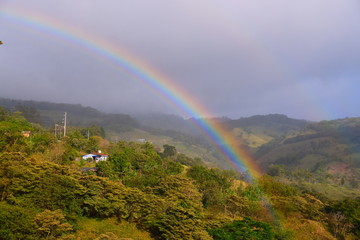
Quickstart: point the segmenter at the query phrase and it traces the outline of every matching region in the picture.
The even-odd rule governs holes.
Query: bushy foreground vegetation
[[[269,176],[263,176],[255,183],[250,184],[244,181],[241,175],[235,172],[206,167],[198,160],[177,153],[174,147],[166,145],[162,152],[149,143],[138,143],[128,142],[108,143],[101,136],[101,129],[93,126],[92,131],[100,136],[87,137],[87,132],[80,128],[71,128],[67,137],[58,139],[50,132],[39,126],[28,123],[19,113],[10,114],[0,109],[0,239],[125,239],[178,239],[197,240],[280,239],[355,239],[360,237],[359,227],[360,221],[360,199],[350,199],[331,202],[289,185]],[[100,149],[111,156],[109,160],[96,163],[79,159],[82,154],[96,151]],[[81,172],[82,166],[96,167],[97,171]],[[31,131],[30,137],[26,136],[23,131]]]

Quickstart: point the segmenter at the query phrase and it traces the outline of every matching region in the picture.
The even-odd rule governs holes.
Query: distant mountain
[[[234,132],[235,136],[242,132],[246,134],[250,134],[260,136],[265,136],[269,139],[280,138],[278,137],[284,136],[292,132],[296,132],[303,129],[309,122],[304,120],[300,120],[289,118],[285,115],[277,114],[270,114],[268,115],[260,115],[234,120],[226,117],[216,118],[212,118],[211,121],[215,121],[221,123]],[[170,130],[194,136],[198,136],[201,135],[201,131],[194,126],[193,122],[199,119],[190,119],[186,120],[178,116],[158,113],[153,113],[151,114],[141,115],[135,117],[142,127],[146,127],[154,129],[165,130]]]
[[[291,132],[295,132],[300,130],[310,123],[304,120],[293,119],[281,114],[271,114],[267,115],[256,115],[251,117],[236,119],[238,120],[230,120],[225,123],[232,129],[237,128],[241,128],[246,131],[251,131],[258,132],[260,131],[274,138],[277,138],[288,134]]]
[[[360,118],[343,119],[328,121],[322,121],[318,123],[313,123],[309,124],[301,131],[286,136],[263,145],[256,153],[256,157],[262,166],[268,166],[272,164],[278,164],[298,168],[307,169],[313,172],[323,169],[335,172],[344,171],[360,170]]]
[[[221,123],[225,125],[242,144],[254,150],[269,142],[274,140],[285,136],[289,134],[297,132],[301,130],[311,122],[303,120],[299,120],[290,118],[285,115],[277,114],[270,114],[268,115],[258,115],[250,117],[242,118],[234,120],[230,119],[221,119]]]
[[[33,108],[37,110],[44,111],[53,111],[77,113],[81,112],[81,114],[85,117],[94,117],[101,116],[104,114],[99,111],[93,108],[89,107],[85,107],[79,104],[54,103],[50,102],[41,101],[23,100],[18,100],[3,98],[0,97],[0,106],[4,107],[6,109],[13,111],[17,110],[17,106],[21,106],[29,108]]]
[[[139,123],[129,115],[123,114],[106,114],[90,107],[85,107],[79,104],[71,104],[57,103],[33,101],[8,99],[4,98],[0,98],[0,105],[11,112],[20,111],[28,121],[40,124],[47,127],[52,127],[56,123],[62,123],[64,116],[64,112],[67,112],[67,121],[69,125],[76,126],[82,126],[97,125],[102,127],[109,131],[114,131],[123,132],[138,127]]]

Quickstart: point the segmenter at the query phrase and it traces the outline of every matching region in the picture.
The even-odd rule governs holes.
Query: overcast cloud
[[[166,76],[191,95],[195,97],[215,116],[243,117],[257,114],[280,113],[296,118],[315,120],[360,116],[359,99],[360,81],[360,2],[356,0],[251,0],[246,1],[236,0],[153,0],[149,1],[97,0],[52,0],[0,0],[0,40],[4,42],[0,47],[0,97],[75,103],[92,106],[104,111],[133,113],[155,111],[182,114],[144,85],[100,58],[68,44],[64,41],[20,25],[5,16],[5,12],[20,15],[30,13],[36,16],[46,16],[65,25],[71,25],[118,45]]]

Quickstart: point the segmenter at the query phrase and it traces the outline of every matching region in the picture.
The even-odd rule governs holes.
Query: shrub
[[[274,240],[274,233],[270,225],[266,223],[256,221],[246,217],[245,219],[240,221],[238,220],[234,221],[231,223],[219,228],[210,229],[208,232],[212,236],[214,240]]]

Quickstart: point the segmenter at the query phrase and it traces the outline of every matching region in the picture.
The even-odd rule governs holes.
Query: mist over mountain
[[[0,106],[2,106],[10,111],[21,111],[27,120],[33,122],[38,123],[47,127],[52,127],[56,124],[63,123],[64,119],[64,112],[67,112],[68,116],[67,121],[69,125],[78,126],[98,125],[109,130],[122,131],[128,130],[138,126],[139,124],[136,120],[129,115],[116,113],[117,114],[107,114],[91,107],[85,107],[79,104],[71,104],[59,103],[19,100],[0,98]]]
[[[178,95],[179,100],[191,105],[193,101],[208,110],[212,116],[227,116],[234,118],[264,114],[279,113],[299,119],[319,120],[358,116],[357,108],[360,71],[358,67],[360,52],[359,6],[357,0],[339,1],[330,0],[298,1],[273,0],[264,2],[252,1],[213,1],[199,0],[195,2],[187,0],[165,2],[159,0],[136,2],[110,0],[105,2],[85,2],[61,1],[55,6],[44,0],[23,1],[19,0],[1,0],[1,7],[1,61],[0,70],[2,74],[0,95],[6,97],[70,103],[74,102],[92,106],[107,112],[128,113],[152,111],[170,114],[183,114],[173,104],[171,97]],[[170,85],[190,96],[183,99]],[[162,98],[168,89],[170,97]]]
[[[322,169],[339,169],[334,166],[356,169],[360,166],[360,144],[360,118],[350,118],[337,120],[314,122],[303,120],[293,119],[281,114],[268,114],[236,119],[224,117],[210,119],[220,123],[231,133],[241,146],[251,152],[255,159],[265,170],[272,165],[281,165],[315,171]],[[103,128],[109,140],[119,140],[136,141],[140,139],[153,142],[160,147],[165,144],[175,145],[181,151],[193,156],[202,158],[210,163],[226,168],[231,168],[224,156],[215,149],[213,143],[194,123],[195,119],[185,119],[179,116],[171,114],[154,113],[131,116],[126,114],[116,114],[104,113],[92,107],[85,107],[79,104],[69,104],[29,101],[0,98],[0,106],[13,112],[18,110],[29,121],[51,128],[56,124],[62,124],[65,112],[67,112],[69,126],[87,126],[96,125]]]
[[[170,130],[179,132],[195,136],[198,136],[200,133],[199,129],[196,128],[192,122],[181,117],[173,114],[153,113],[147,113],[149,114],[136,115],[134,116],[140,124],[141,126],[154,129],[165,130]]]

